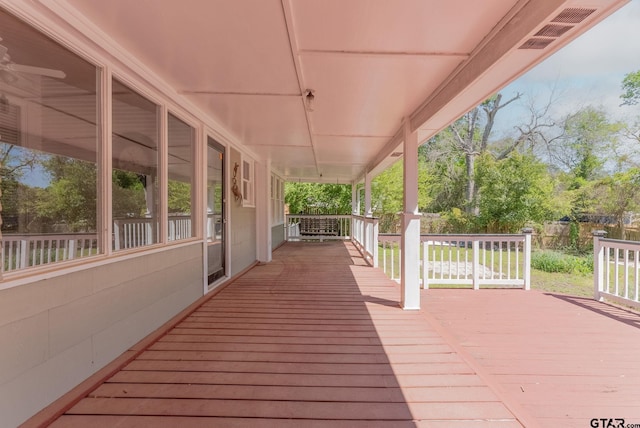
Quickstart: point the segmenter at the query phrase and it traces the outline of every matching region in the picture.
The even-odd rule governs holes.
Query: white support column
[[[533,228],[525,228],[521,231],[525,234],[524,253],[524,266],[523,270],[524,290],[530,290],[531,282],[531,252],[532,240]]]
[[[256,210],[256,252],[258,261],[267,263],[272,260],[272,254],[271,245],[272,241],[271,220],[271,211],[270,207],[271,199],[271,164],[269,160],[264,163],[255,162],[255,188]]]
[[[364,215],[366,219],[372,217],[371,200],[371,176],[369,172],[365,172],[365,206]],[[365,253],[371,246],[372,226],[371,222],[365,220],[364,225],[363,242],[363,246]]]
[[[606,231],[602,230],[596,230],[592,232],[593,237],[594,259],[594,299],[601,302],[602,298],[601,292],[604,290],[604,249],[599,239],[606,237]]]
[[[352,208],[352,215],[359,215],[359,206],[358,189],[358,185],[356,182],[352,183],[352,200],[351,204]]]
[[[356,232],[356,222],[354,216],[359,216],[359,209],[358,186],[358,182],[352,182],[352,199],[351,206],[352,208],[351,213],[352,215],[350,227],[350,235],[352,242],[357,235]]]
[[[411,132],[409,119],[406,118],[404,124],[404,155],[403,159],[404,165],[404,178],[403,182],[404,206],[402,217],[401,256],[401,307],[405,310],[420,310],[420,291],[419,268],[420,240],[420,216],[418,210],[418,137],[417,132]]]
[[[371,190],[371,179],[372,179],[371,175],[368,171],[365,175],[365,217],[372,217],[372,211]]]

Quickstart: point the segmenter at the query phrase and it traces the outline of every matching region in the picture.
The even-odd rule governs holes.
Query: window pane
[[[159,217],[158,212],[158,135],[159,126],[158,106],[135,92],[115,79],[112,86],[113,101],[112,138],[113,143],[112,156],[112,187],[113,249],[118,250],[154,244],[158,242]]]
[[[169,113],[168,122],[168,172],[169,176],[168,185],[168,225],[169,241],[183,239],[194,236],[193,220],[192,216],[194,167],[193,159],[194,147],[194,129]]]
[[[98,144],[98,72],[96,67],[4,11],[0,10],[0,59],[4,65],[0,71],[0,182],[2,210],[2,271],[12,271],[55,262],[94,255],[99,252],[98,237],[97,196],[98,174],[97,162]]]

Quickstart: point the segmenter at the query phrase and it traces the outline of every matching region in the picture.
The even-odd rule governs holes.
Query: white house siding
[[[39,280],[0,291],[0,427],[14,427],[75,386],[167,321],[203,294],[202,244],[197,242],[137,256]]]
[[[285,238],[284,233],[284,226],[282,225],[277,225],[272,227],[272,247],[271,245],[272,250],[276,248],[283,243]]]
[[[230,205],[230,223],[231,227],[230,236],[231,276],[234,276],[241,272],[252,264],[257,260],[256,243],[256,209],[253,207],[243,207],[240,200],[236,201],[232,193],[227,200]],[[230,153],[230,170],[233,171],[233,167],[236,162],[241,166],[241,154],[237,151],[231,148]],[[240,173],[240,169],[238,172],[238,184]]]

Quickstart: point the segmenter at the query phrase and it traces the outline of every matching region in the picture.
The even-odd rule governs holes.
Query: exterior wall
[[[90,264],[84,269],[58,275],[38,276],[33,282],[0,291],[0,427],[12,427],[22,422],[75,386],[167,321],[203,294],[202,243],[196,242],[98,265]]]
[[[257,260],[256,243],[256,209],[253,207],[243,207],[241,201],[236,201],[232,194],[227,200],[230,205],[230,235],[229,244],[231,259],[231,276],[235,276]],[[233,175],[233,168],[236,162],[241,166],[241,153],[231,148],[230,153],[230,170]]]
[[[284,231],[284,225],[277,225],[272,227],[272,247],[271,245],[272,250],[276,248],[283,243],[284,243],[285,238]]]

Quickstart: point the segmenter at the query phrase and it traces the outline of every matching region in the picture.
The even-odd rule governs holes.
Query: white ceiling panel
[[[199,94],[190,96],[195,102],[226,125],[227,129],[248,145],[299,146],[310,146],[310,141],[302,97],[243,95],[232,94],[221,95],[223,94],[211,95]]]
[[[389,157],[398,147],[404,118],[409,118],[409,128],[424,138],[440,129],[627,2],[623,0],[197,0],[64,0],[31,0],[32,5],[62,24],[69,15],[84,20],[82,30],[97,28],[97,33],[88,35],[99,47],[105,35],[128,55],[121,58],[122,64],[137,72],[146,69],[169,84],[179,96],[197,106],[235,138],[234,145],[248,147],[252,153],[270,160],[273,168],[287,180],[336,182],[355,180],[397,159]],[[549,43],[539,43],[549,36],[536,33],[566,11],[560,24],[572,27]],[[304,109],[303,93],[307,89],[314,89],[313,111]],[[63,58],[58,65],[72,78],[73,62]],[[527,41],[538,48],[518,49]],[[10,54],[19,56],[18,41]]]
[[[426,1],[422,0],[324,0],[320,1],[308,0],[289,0],[293,13],[295,29],[300,50],[324,50],[358,52],[401,52],[424,53],[449,53],[468,54],[476,47],[478,40],[488,34],[497,21],[503,17],[514,5],[518,0],[497,0],[474,2],[467,0]]]
[[[179,90],[261,93],[299,93],[296,75],[280,0],[192,0],[170,1],[146,0],[118,0],[98,1],[72,0],[73,4],[141,61],[170,82]]]
[[[319,135],[342,135],[393,136],[400,126],[403,117],[412,113],[425,98],[463,61],[457,57],[438,56],[434,57],[419,56],[364,55],[340,54],[336,55],[310,54],[301,56],[302,72],[308,88],[315,90],[315,106],[311,116],[313,132]]]
[[[323,164],[330,163],[334,163],[338,165],[351,164],[366,165],[372,157],[381,150],[388,140],[386,137],[337,137],[317,136],[313,139],[317,154],[318,162]]]

